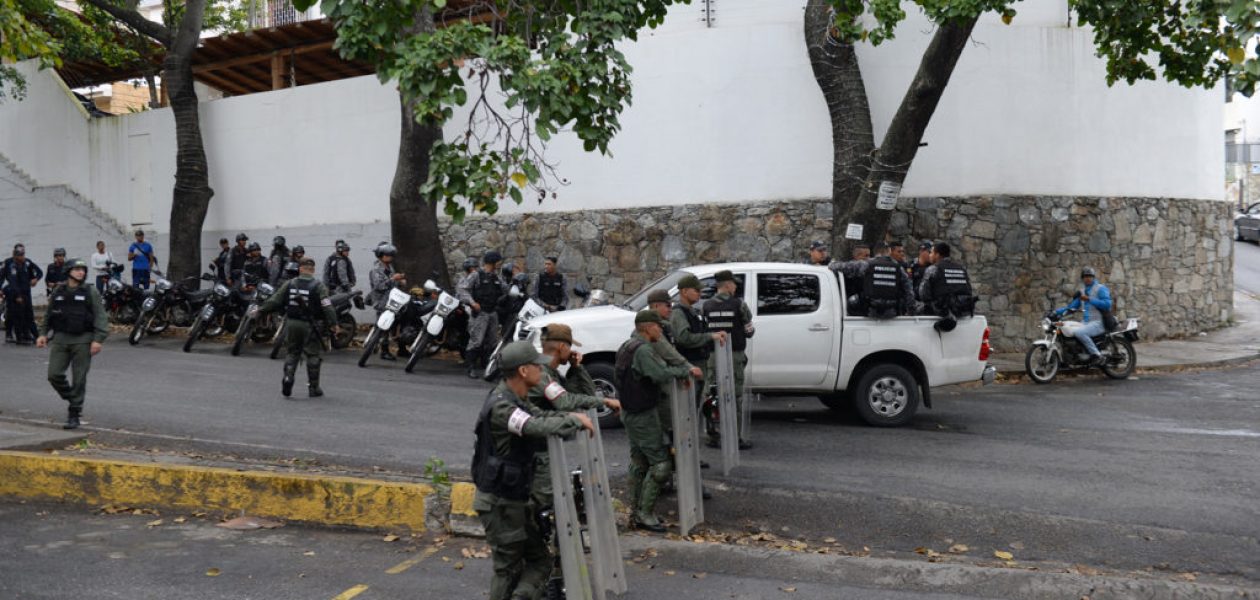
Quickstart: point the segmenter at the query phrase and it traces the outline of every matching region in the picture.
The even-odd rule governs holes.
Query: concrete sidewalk
[[[1150,341],[1140,341],[1135,345],[1138,369],[1169,371],[1183,368],[1221,366],[1246,362],[1260,358],[1260,299],[1243,291],[1236,291],[1234,295],[1234,325],[1186,339]],[[994,365],[1002,375],[1021,376],[1026,372],[1024,364],[1026,348],[1021,348],[1016,351],[995,353],[990,359],[990,364]]]

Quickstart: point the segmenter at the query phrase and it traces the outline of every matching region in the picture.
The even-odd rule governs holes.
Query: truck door
[[[773,389],[816,388],[824,382],[833,363],[837,336],[841,333],[834,330],[836,320],[830,296],[822,293],[820,276],[810,273],[782,273],[768,272],[756,274],[754,287],[755,301],[749,303],[754,315],[756,334],[749,342],[748,383],[756,387]]]

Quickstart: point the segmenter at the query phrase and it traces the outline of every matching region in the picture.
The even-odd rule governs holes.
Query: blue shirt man
[[[1083,326],[1073,334],[1091,356],[1095,367],[1104,361],[1092,338],[1106,331],[1103,313],[1112,311],[1113,304],[1109,289],[1103,284],[1096,282],[1096,271],[1090,267],[1082,269],[1081,278],[1084,287],[1068,306],[1059,309],[1055,312],[1059,315],[1071,310],[1083,309]]]
[[[150,274],[152,267],[156,266],[158,260],[153,255],[153,248],[151,244],[145,241],[145,233],[138,229],[135,233],[135,240],[128,249],[128,258],[132,263],[133,286],[148,289],[150,281]]]

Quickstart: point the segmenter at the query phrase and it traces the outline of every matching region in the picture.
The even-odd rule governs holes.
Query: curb
[[[467,537],[484,538],[485,534],[484,528],[472,507],[476,491],[475,484],[464,482],[452,483],[450,495],[450,507],[448,523],[448,530],[457,535]]]
[[[197,509],[247,514],[322,525],[368,528],[404,528],[419,533],[427,530],[426,515],[442,501],[432,485],[384,481],[338,476],[323,476],[183,465],[143,463],[7,451],[0,451],[0,496],[96,505],[119,504],[157,508]]]
[[[1194,363],[1187,363],[1167,365],[1137,366],[1135,372],[1154,372],[1158,373],[1175,372],[1185,369],[1216,368],[1241,365],[1260,360],[1260,352],[1236,357],[1219,360]],[[1027,374],[1023,366],[1010,369],[999,369],[997,374],[1011,378],[1024,378]]]

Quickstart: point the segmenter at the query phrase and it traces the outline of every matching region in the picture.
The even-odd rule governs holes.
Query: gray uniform
[[[387,299],[391,290],[396,288],[401,289],[401,283],[391,280],[395,271],[392,264],[386,264],[378,260],[369,274],[369,281],[370,289],[366,300],[379,312],[384,310]]]
[[[489,354],[498,342],[499,321],[496,309],[483,306],[481,310],[470,315],[468,327],[469,337],[467,352],[470,363],[480,359],[489,360]],[[460,301],[470,306],[476,301],[477,289],[480,284],[482,270],[467,275],[460,283],[457,292]],[[505,302],[508,289],[496,271],[487,274],[492,277],[499,289],[499,304]]]

